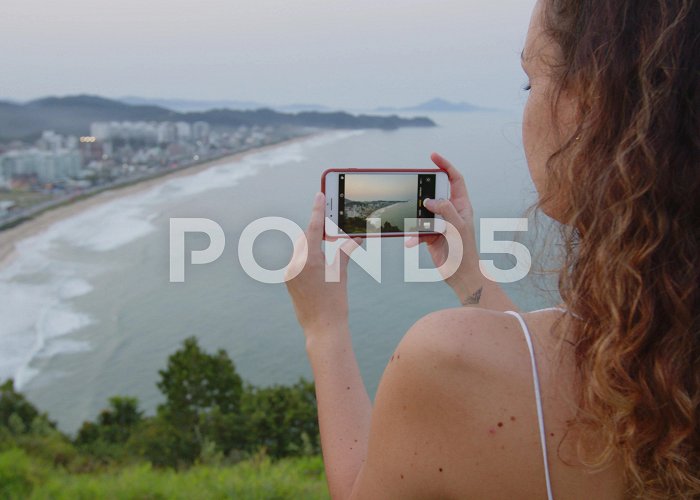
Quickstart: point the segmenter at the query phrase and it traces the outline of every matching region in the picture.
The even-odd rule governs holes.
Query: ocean
[[[326,168],[432,168],[429,155],[435,150],[453,162],[465,176],[477,217],[521,217],[535,198],[520,142],[520,110],[465,113],[438,113],[429,115],[439,127],[395,130],[334,131],[258,153],[190,175],[167,180],[154,187],[110,201],[65,219],[19,244],[17,255],[0,272],[0,380],[13,376],[19,389],[68,432],[74,432],[85,419],[94,419],[111,395],[137,396],[143,409],[151,413],[162,399],[156,387],[158,372],[185,337],[196,336],[206,350],[226,349],[244,380],[257,385],[286,384],[313,377],[305,354],[304,339],[283,284],[260,284],[245,274],[238,261],[237,242],[244,227],[263,216],[287,217],[305,228],[314,193],[320,189],[320,175]],[[402,241],[393,238],[382,241],[382,280],[379,284],[352,262],[349,271],[350,322],[355,350],[368,391],[373,398],[387,360],[405,332],[420,317],[435,310],[460,305],[444,283],[403,283]],[[214,220],[225,230],[226,246],[223,254],[214,264],[187,266],[185,283],[169,283],[169,219],[173,217],[202,217]],[[292,242],[281,233],[269,232],[259,236],[254,248],[258,262],[267,269],[284,267],[292,251]],[[530,292],[528,279],[506,288],[518,305],[527,310],[550,305],[552,297]],[[190,235],[186,250],[205,248],[209,240],[204,235]],[[422,250],[422,264],[429,266],[428,253]]]
[[[368,217],[381,219],[381,224],[388,222],[397,228],[401,228],[404,227],[404,219],[412,219],[416,217],[416,212],[417,206],[415,200],[409,200],[384,207],[372,213]]]

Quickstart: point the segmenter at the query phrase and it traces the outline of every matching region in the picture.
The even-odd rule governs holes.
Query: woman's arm
[[[350,332],[346,327],[340,327],[334,331],[327,331],[319,335],[307,335],[306,349],[314,374],[322,448],[328,485],[332,498],[348,498],[366,455],[372,408],[352,347]]]
[[[346,281],[349,253],[359,245],[356,241],[350,240],[344,244],[341,253],[335,257],[338,262],[328,266],[321,248],[325,210],[325,198],[322,193],[317,193],[310,222],[304,237],[300,237],[295,244],[294,255],[287,272],[287,286],[293,301],[296,314],[306,339],[306,349],[314,375],[322,449],[329,489],[333,498],[347,498],[367,453],[367,445],[372,407],[353,351],[348,322],[348,310]],[[327,280],[328,270],[339,264],[338,280],[334,282]]]

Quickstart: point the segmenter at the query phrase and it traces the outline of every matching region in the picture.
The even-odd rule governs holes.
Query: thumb
[[[465,221],[459,214],[451,201],[445,199],[437,200],[426,198],[423,202],[425,208],[438,215],[440,215],[448,222],[457,227],[459,227],[463,225]]]

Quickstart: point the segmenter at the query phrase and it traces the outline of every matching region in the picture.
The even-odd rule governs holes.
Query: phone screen
[[[338,226],[346,234],[427,232],[434,232],[434,214],[423,207],[423,199],[435,197],[436,174],[404,173],[346,173],[339,173],[338,200]]]

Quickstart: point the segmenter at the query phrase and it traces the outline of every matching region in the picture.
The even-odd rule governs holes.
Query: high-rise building
[[[196,121],[192,126],[192,134],[194,140],[205,141],[208,139],[210,132],[210,127],[208,123],[201,121]]]
[[[76,150],[70,150],[44,151],[34,148],[32,149],[10,151],[0,156],[0,176],[8,181],[14,177],[36,175],[40,182],[54,182],[77,177],[80,173],[82,166],[82,158],[80,152]]]
[[[167,144],[175,142],[177,138],[177,128],[175,124],[171,122],[161,122],[158,126],[157,142],[161,144],[165,143]]]
[[[176,122],[178,140],[181,142],[187,142],[191,140],[192,136],[192,128],[189,123],[182,121]]]
[[[64,139],[62,135],[58,134],[51,130],[47,130],[42,133],[41,138],[37,142],[37,144],[42,150],[57,151],[63,147]]]

